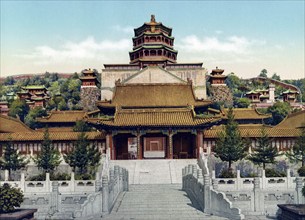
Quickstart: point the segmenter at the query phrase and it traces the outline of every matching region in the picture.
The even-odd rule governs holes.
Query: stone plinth
[[[305,220],[305,204],[298,204],[300,205],[294,204],[281,204],[277,206],[281,209],[281,213],[278,217],[279,220]]]
[[[30,220],[34,220],[34,213],[38,210],[36,209],[19,209],[13,212],[0,214],[0,219],[3,220],[20,220],[25,219]]]

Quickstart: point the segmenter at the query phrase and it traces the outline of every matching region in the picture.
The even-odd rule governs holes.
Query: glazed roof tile
[[[295,128],[266,128],[266,131],[269,137],[295,137],[299,136],[299,130]],[[261,136],[261,128],[255,128],[249,129],[251,128],[245,128],[239,127],[240,132],[242,137],[256,138]],[[206,130],[204,132],[204,138],[210,138],[214,139],[218,137],[217,133],[221,132],[222,128],[222,126],[216,126],[218,127],[212,129]]]
[[[189,108],[173,108],[161,109],[157,108],[155,109],[121,109],[115,113],[114,118],[91,118],[87,121],[96,124],[102,124],[106,126],[117,127],[137,127],[144,126],[157,127],[168,126],[172,127],[187,126],[198,126],[218,121],[222,118],[218,117],[199,117],[195,115],[193,109]]]
[[[27,132],[34,131],[28,127],[23,123],[19,120],[8,116],[2,115],[0,115],[0,133],[12,133],[17,131],[22,132]]]
[[[16,141],[41,141],[43,140],[44,132],[18,132],[16,133],[0,133],[0,141],[5,141],[10,139]],[[70,141],[77,140],[79,135],[80,135],[80,132],[49,132],[49,136],[51,140],[56,141],[61,141],[65,140]],[[105,133],[97,132],[86,132],[86,136],[87,135],[89,140],[100,140],[105,138]]]
[[[277,125],[274,127],[279,129],[288,128],[296,128],[301,127],[305,125],[305,110],[301,111],[298,112],[294,113],[293,113],[289,115],[281,122]]]
[[[82,120],[85,116],[87,114],[83,111],[52,111],[49,116],[43,118],[39,118],[38,121],[42,123],[63,122],[74,122],[78,120]]]
[[[260,113],[255,109],[247,108],[234,108],[233,111],[234,117],[236,120],[247,119],[261,119],[270,118],[271,116],[272,115],[268,115]],[[223,109],[222,112],[224,118],[227,118],[227,114],[229,110],[230,109]]]
[[[203,100],[196,100],[191,84],[186,84],[179,83],[175,84],[121,84],[116,86],[113,98],[111,101],[103,101],[97,102],[97,105],[103,107],[111,106],[113,107],[118,106],[141,107],[159,107],[188,106],[205,106],[211,103],[211,101]]]

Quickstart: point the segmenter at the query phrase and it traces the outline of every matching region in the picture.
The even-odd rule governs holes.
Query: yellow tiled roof
[[[266,127],[266,131],[269,137],[298,137],[299,135],[299,129],[293,128],[282,128],[270,127]],[[239,129],[242,137],[245,137],[256,138],[261,136],[261,127],[257,126],[247,126],[240,126],[239,124]],[[218,135],[217,137],[218,132],[222,131],[223,125],[221,126],[216,126],[211,129],[207,130],[204,131],[204,138],[210,138],[214,139],[218,137]]]
[[[97,102],[97,106],[114,106],[112,107],[118,106],[141,107],[161,107],[186,106],[190,105],[197,106],[204,106],[209,104],[212,102],[205,100],[196,100],[193,89],[191,84],[183,84],[178,83],[176,84],[122,84],[116,85],[114,95],[112,100],[108,102],[103,101]]]
[[[10,139],[14,141],[41,141],[43,140],[44,132],[18,132],[16,133],[0,133],[0,141],[6,141]],[[49,132],[50,138],[51,140],[56,141],[64,141],[62,140],[70,141],[77,140],[79,135],[80,135],[80,132]],[[99,132],[86,132],[86,136],[87,135],[89,140],[98,140],[105,139],[105,133]]]
[[[279,129],[282,128],[296,128],[301,127],[305,125],[305,110],[301,111],[298,112],[294,113],[293,113],[287,116],[282,122],[275,126],[275,127]]]
[[[173,126],[171,127],[180,126],[197,126],[202,125],[220,120],[220,117],[199,117],[195,116],[193,110],[189,108],[177,108],[163,109],[156,108],[158,109],[121,109],[117,111],[113,119],[89,118],[88,122],[114,127],[135,127],[148,126],[152,127]]]
[[[73,131],[73,127],[48,127],[49,132],[71,132]],[[37,131],[44,132],[45,130],[45,128],[39,128],[34,131]]]
[[[270,115],[262,114],[257,111],[256,109],[246,108],[234,108],[233,110],[234,118],[238,120],[239,119],[262,119],[269,118],[272,116]],[[227,116],[229,109],[223,109],[222,111],[224,119],[225,118],[227,118]]]
[[[39,118],[38,121],[42,123],[53,122],[74,122],[78,120],[82,120],[85,116],[87,114],[83,111],[52,111],[49,116],[43,118]]]
[[[19,120],[8,116],[2,115],[0,115],[0,133],[12,133],[17,131],[22,132],[27,132],[34,131],[28,127],[23,123]]]

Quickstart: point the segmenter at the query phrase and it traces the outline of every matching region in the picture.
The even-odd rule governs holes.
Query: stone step
[[[145,159],[143,160],[113,160],[110,162],[111,166],[118,165],[125,168],[129,171],[129,184],[182,184],[182,169],[189,164],[197,164],[197,159]]]
[[[216,216],[213,216],[203,213],[196,202],[190,200],[185,192],[181,190],[181,184],[156,184],[144,185],[138,184],[140,185],[130,185],[130,191],[124,192],[118,199],[110,215],[104,217],[103,219],[109,219],[113,220],[120,219],[181,219],[189,219],[193,220],[198,219],[218,220],[227,219]]]

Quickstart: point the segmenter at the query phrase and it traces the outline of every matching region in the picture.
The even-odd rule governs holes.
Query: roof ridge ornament
[[[151,21],[149,22],[153,23],[156,23],[155,17],[156,16],[152,14],[151,17]]]

